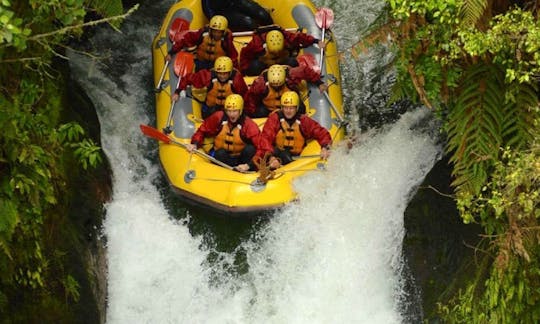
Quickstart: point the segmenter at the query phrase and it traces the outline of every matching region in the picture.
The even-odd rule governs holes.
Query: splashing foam
[[[233,254],[224,255],[221,261],[207,267],[220,280],[208,286],[200,287],[190,306],[182,310],[184,322],[207,323],[340,323],[399,323],[403,321],[399,303],[403,290],[399,273],[402,267],[401,248],[403,237],[403,214],[410,197],[439,156],[440,149],[429,136],[410,129],[427,113],[418,111],[404,115],[400,122],[385,131],[365,140],[361,145],[350,152],[335,152],[329,162],[328,171],[305,176],[296,183],[300,196],[300,202],[290,205],[278,214],[251,240],[242,244],[238,249],[246,251],[249,272],[240,276],[231,275],[229,270],[234,261]]]
[[[369,139],[347,154],[338,151],[329,161],[328,171],[302,178],[297,184],[301,202],[290,206],[275,218],[267,228],[261,243],[251,246],[249,257],[250,270],[256,293],[254,308],[257,319],[263,322],[324,323],[332,322],[397,323],[401,322],[398,302],[402,289],[399,277],[401,266],[401,245],[403,237],[403,214],[409,198],[437,159],[439,149],[427,135],[417,134],[408,128],[426,113],[418,111],[404,116],[400,122],[387,131]]]

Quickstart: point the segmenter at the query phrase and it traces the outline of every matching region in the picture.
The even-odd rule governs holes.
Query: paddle
[[[192,53],[186,52],[178,52],[175,59],[174,65],[174,69],[175,73],[178,77],[178,80],[176,85],[175,90],[177,89],[180,83],[182,77],[193,71],[194,65],[194,58]],[[172,131],[171,126],[170,126],[176,101],[171,100],[171,105],[170,109],[165,128],[162,130],[166,134],[170,134]]]
[[[173,144],[181,147],[187,150],[188,149],[186,144],[177,141],[167,135],[152,127],[147,125],[141,124],[140,128],[143,134],[147,136],[158,140],[163,142],[167,144]],[[230,170],[234,170],[234,168],[226,164],[203,152],[198,150],[195,150],[189,153],[194,153],[199,155],[207,159],[212,162]]]
[[[180,18],[176,18],[171,25],[171,27],[169,31],[169,38],[172,42],[176,42],[175,36],[178,31],[181,31],[188,30],[190,24],[186,19]]]
[[[268,25],[266,26],[258,26],[256,30],[250,31],[234,32],[233,31],[232,36],[249,36],[257,33],[261,34],[272,30],[280,30],[281,28],[277,25]],[[286,28],[285,30],[291,32],[299,30],[296,28]]]
[[[189,22],[186,20],[182,18],[176,18],[171,25],[171,27],[169,30],[169,40],[174,44],[175,40],[176,41],[175,37],[179,32],[183,31],[187,31],[189,26]],[[154,88],[155,92],[160,92],[162,89],[162,84],[164,76],[170,62],[171,61],[166,61],[161,73],[159,80],[156,87]]]
[[[321,41],[324,42],[325,40],[325,31],[331,27],[333,23],[334,17],[334,13],[330,8],[322,7],[316,12],[315,16],[315,20],[318,27],[322,29],[322,37]],[[319,65],[322,71],[323,67],[324,47],[321,47],[320,52],[320,60]]]

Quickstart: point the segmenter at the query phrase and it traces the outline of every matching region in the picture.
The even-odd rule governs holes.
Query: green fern
[[[446,130],[448,135],[447,151],[454,153],[450,160],[454,165],[453,174],[455,178],[453,185],[459,190],[463,189],[473,193],[478,193],[486,181],[494,160],[498,159],[499,149],[503,141],[502,132],[505,117],[501,108],[504,102],[504,73],[491,66],[480,64],[471,68],[465,73],[460,86],[458,100],[450,112]]]
[[[464,0],[462,5],[460,9],[460,16],[462,20],[462,24],[467,27],[471,27],[476,25],[485,14],[486,9],[488,4],[488,0]]]
[[[505,106],[504,115],[504,121],[502,134],[505,145],[515,148],[526,148],[531,144],[534,139],[534,135],[531,131],[537,128],[535,123],[539,117],[537,92],[539,88],[534,84],[514,83],[508,92],[511,96],[510,102]]]

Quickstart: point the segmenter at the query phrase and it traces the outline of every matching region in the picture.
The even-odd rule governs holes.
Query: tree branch
[[[68,26],[51,32],[36,35],[28,38],[27,41],[35,41],[39,39],[49,37],[58,34],[64,34],[72,30],[77,29],[84,27],[93,26],[103,23],[117,20],[124,19],[130,15],[136,10],[138,9],[139,5],[138,3],[131,8],[124,14],[116,16],[95,20],[85,23],[77,25],[72,26]]]

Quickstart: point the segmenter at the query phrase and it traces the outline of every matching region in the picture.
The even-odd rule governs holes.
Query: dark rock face
[[[405,276],[408,298],[409,302],[404,306],[404,313],[416,322],[424,320],[431,322],[436,320],[437,301],[446,300],[448,293],[455,284],[457,279],[456,274],[462,268],[468,265],[474,256],[473,248],[477,243],[482,229],[478,226],[464,224],[459,216],[453,197],[453,192],[450,186],[451,180],[451,169],[447,158],[443,158],[432,169],[409,204],[404,214],[405,232],[403,250],[406,272]]]
[[[68,231],[72,233],[74,243],[68,253],[70,257],[68,266],[73,273],[80,286],[80,301],[72,306],[75,317],[83,323],[105,323],[106,311],[107,277],[106,241],[101,234],[103,218],[105,214],[104,204],[111,199],[112,189],[112,174],[107,157],[103,154],[103,162],[98,168],[85,171],[77,165],[67,172],[69,203],[67,212],[69,216]],[[68,79],[66,93],[68,105],[64,113],[66,120],[75,120],[85,129],[87,136],[100,146],[100,126],[95,108],[80,86],[74,81]]]

